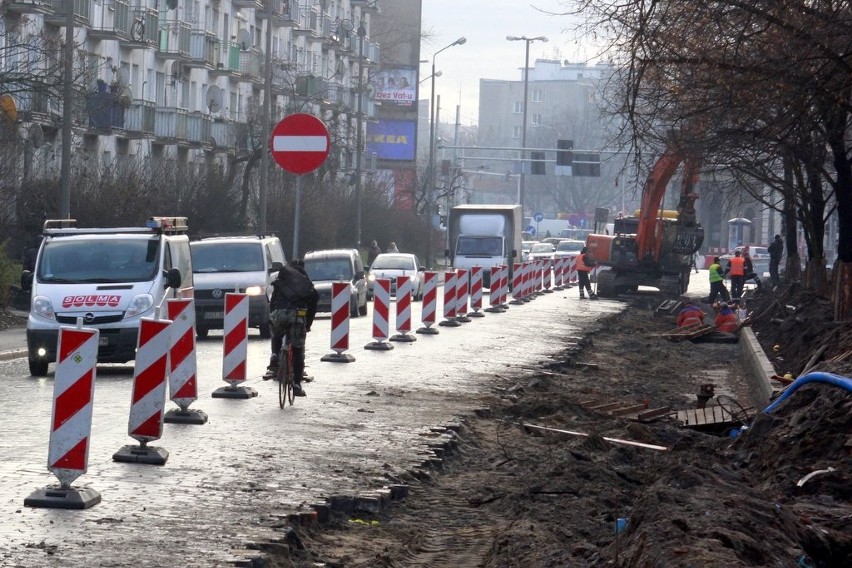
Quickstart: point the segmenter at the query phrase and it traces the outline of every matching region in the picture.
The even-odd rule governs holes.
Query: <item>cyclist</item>
[[[277,373],[279,362],[279,356],[288,325],[295,317],[297,309],[306,309],[305,331],[309,332],[316,313],[319,296],[305,270],[302,260],[295,260],[292,266],[284,266],[279,272],[277,277],[272,283],[272,292],[270,300],[270,327],[272,331],[270,363],[264,380],[272,379]],[[295,344],[295,358],[293,362],[294,392],[295,396],[306,396],[301,384],[305,363],[305,346]],[[291,338],[292,341],[300,338]]]

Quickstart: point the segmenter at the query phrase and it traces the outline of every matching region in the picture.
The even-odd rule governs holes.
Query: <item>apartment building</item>
[[[131,159],[172,160],[181,163],[221,161],[259,147],[263,100],[268,80],[272,99],[271,125],[293,111],[312,113],[327,122],[333,139],[349,142],[333,145],[343,167],[351,166],[357,121],[367,121],[377,115],[371,89],[358,88],[380,61],[380,45],[370,37],[373,20],[380,12],[378,0],[7,0],[0,19],[0,76],[40,67],[61,77],[67,8],[74,8],[74,100],[72,106],[75,166],[82,160],[103,165]],[[32,171],[58,173],[64,102],[55,89],[38,89],[29,82],[24,88],[8,89],[2,106],[10,108],[18,131],[32,148]],[[4,47],[42,43],[57,47],[35,62],[26,49]]]

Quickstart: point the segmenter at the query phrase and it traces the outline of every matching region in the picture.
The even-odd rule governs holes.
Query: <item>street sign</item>
[[[528,234],[534,235],[536,234],[536,230],[534,226],[530,225],[525,228],[525,232],[530,233]]]
[[[543,213],[539,212],[536,212],[533,217],[536,223],[537,222],[541,222],[544,218],[544,217]]]
[[[270,146],[271,154],[280,167],[291,173],[300,175],[312,172],[321,166],[328,156],[330,149],[330,137],[327,129],[323,122],[311,114],[297,113],[286,116],[274,128],[271,135]]]

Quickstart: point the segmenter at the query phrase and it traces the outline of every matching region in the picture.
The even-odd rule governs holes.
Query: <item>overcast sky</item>
[[[561,0],[422,0],[422,30],[421,59],[429,61],[421,64],[420,76],[423,80],[431,75],[432,58],[435,52],[463,36],[468,40],[465,44],[454,46],[436,55],[436,69],[443,74],[436,78],[436,94],[441,96],[441,122],[454,120],[457,105],[461,105],[461,124],[468,125],[477,123],[479,87],[479,78],[511,80],[521,80],[525,54],[525,41],[507,41],[505,36],[548,37],[548,43],[536,42],[530,43],[530,66],[538,58],[596,62],[594,49],[579,42],[572,30],[574,20],[566,16],[554,16],[541,11],[557,13],[566,11]],[[421,82],[419,94],[420,99],[430,99],[431,78]]]

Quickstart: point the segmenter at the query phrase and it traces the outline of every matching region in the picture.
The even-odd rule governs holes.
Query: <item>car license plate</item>
[[[204,316],[206,320],[207,319],[223,319],[224,315],[224,312],[205,312]]]
[[[99,338],[99,346],[108,346],[109,344],[109,338],[108,336],[100,335]]]

